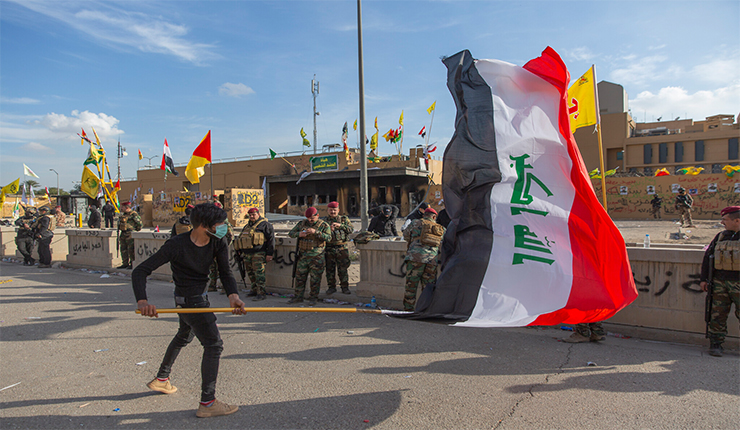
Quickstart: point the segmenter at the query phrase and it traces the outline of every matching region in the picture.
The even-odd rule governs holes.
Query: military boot
[[[573,333],[570,337],[563,339],[563,342],[570,343],[577,343],[590,342],[590,338],[582,335],[581,334],[576,332],[577,333]]]
[[[723,349],[720,343],[718,343],[714,342],[710,344],[709,355],[717,357],[722,357],[723,355]]]

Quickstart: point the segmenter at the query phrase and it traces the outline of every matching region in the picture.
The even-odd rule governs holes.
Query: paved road
[[[702,348],[609,337],[604,343],[572,345],[556,341],[569,333],[551,328],[491,329],[461,328],[376,315],[344,314],[257,313],[244,316],[219,315],[219,323],[225,343],[217,395],[221,399],[241,406],[233,416],[197,420],[194,413],[199,399],[199,365],[202,348],[195,343],[182,351],[171,378],[180,391],[170,396],[148,392],[144,384],[153,377],[165,349],[177,327],[176,316],[149,319],[135,315],[133,296],[128,278],[106,278],[71,270],[26,268],[18,264],[0,263],[1,360],[0,388],[20,384],[0,391],[0,428],[236,428],[259,429],[479,429],[553,428],[582,429],[629,428],[737,428],[740,421],[740,357],[737,352],[721,358],[708,357]],[[150,282],[150,300],[161,307],[171,307],[172,283]],[[270,297],[260,306],[284,306],[285,299]],[[213,306],[226,306],[224,295],[212,297]]]

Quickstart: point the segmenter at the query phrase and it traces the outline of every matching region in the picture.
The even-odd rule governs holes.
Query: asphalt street
[[[171,382],[180,389],[170,396],[149,391],[144,385],[154,377],[168,343],[177,330],[177,315],[163,315],[154,320],[137,315],[129,278],[61,269],[40,269],[2,262],[0,268],[0,429],[160,428],[329,429],[513,429],[525,428],[576,429],[640,428],[645,429],[710,428],[738,429],[740,421],[740,355],[734,351],[721,358],[709,357],[704,347],[609,337],[603,343],[569,344],[557,341],[571,333],[555,328],[481,329],[456,327],[369,314],[292,313],[253,313],[245,316],[217,315],[224,345],[216,397],[241,408],[235,415],[200,420],[194,416],[199,399],[201,346],[196,341],[183,350],[174,367]],[[149,281],[149,301],[160,307],[172,307],[172,283]],[[270,296],[259,307],[287,307],[285,298]],[[211,295],[212,307],[228,306],[224,295]]]

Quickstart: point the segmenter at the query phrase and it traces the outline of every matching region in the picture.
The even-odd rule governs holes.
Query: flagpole
[[[601,173],[602,203],[605,210],[608,214],[605,180],[606,173],[604,163],[604,157],[600,121],[600,111],[598,94],[598,90],[596,82],[596,78],[595,65],[592,64],[594,94],[595,111],[597,121],[596,127],[598,143],[600,165]]]
[[[309,307],[305,308],[295,307],[264,307],[254,308],[246,307],[246,313],[257,312],[299,312],[330,313],[365,313],[389,315],[408,315],[414,313],[410,311],[402,311],[362,308],[319,308]],[[237,308],[221,307],[223,308],[167,308],[157,309],[156,312],[164,314],[174,313],[179,314],[185,314],[226,312],[231,313]],[[142,314],[138,308],[135,312],[137,314]]]
[[[360,136],[366,137],[365,118],[364,93],[364,74],[363,57],[361,0],[357,0],[358,46],[358,71],[360,130]],[[365,139],[360,139],[360,203],[361,229],[366,230],[368,226],[368,182],[367,161],[366,144]]]
[[[210,177],[210,183],[211,199],[214,194],[213,175],[213,162],[209,163]]]
[[[434,110],[432,110],[432,116],[430,122],[430,128],[427,134],[426,135],[426,143],[425,143],[428,147],[428,145],[430,138],[432,127],[434,116],[434,115],[436,111],[436,104]]]

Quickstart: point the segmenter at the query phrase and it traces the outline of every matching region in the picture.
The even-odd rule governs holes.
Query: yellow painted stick
[[[294,307],[262,307],[254,308],[246,307],[246,313],[255,312],[313,312],[336,313],[361,313],[384,314],[410,314],[414,312],[386,310],[365,308],[316,308],[310,307],[306,308]],[[226,312],[231,313],[234,308],[222,307],[224,308],[167,308],[157,309],[157,313],[203,313]],[[139,314],[142,313],[138,309],[135,312]]]

